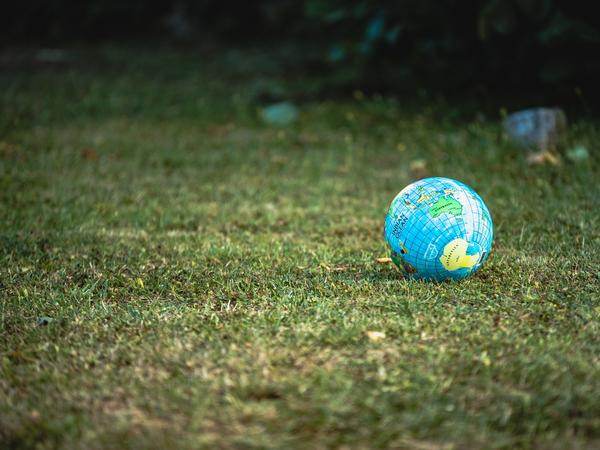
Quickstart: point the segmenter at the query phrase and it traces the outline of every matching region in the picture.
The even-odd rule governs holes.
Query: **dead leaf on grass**
[[[386,336],[385,332],[377,331],[368,331],[366,332],[368,339],[372,342],[379,342],[385,339],[387,337]]]
[[[376,258],[376,262],[380,264],[388,264],[392,263],[392,259],[388,257],[379,257],[381,258]]]
[[[549,164],[554,166],[558,166],[560,164],[560,160],[558,158],[554,153],[547,151],[539,151],[541,152],[530,153],[527,157],[527,161],[529,165],[542,165]]]
[[[341,272],[345,271],[349,269],[349,266],[329,266],[326,264],[322,263],[321,266],[322,267],[327,271],[330,272]]]

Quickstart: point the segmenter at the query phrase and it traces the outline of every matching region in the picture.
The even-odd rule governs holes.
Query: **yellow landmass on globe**
[[[479,253],[472,255],[467,255],[468,243],[465,239],[458,238],[449,242],[444,248],[444,253],[439,259],[448,272],[464,268],[471,269],[477,262],[479,258]]]
[[[432,198],[432,196],[430,195],[425,194],[421,194],[418,200],[417,199],[417,203],[421,203],[428,200]]]

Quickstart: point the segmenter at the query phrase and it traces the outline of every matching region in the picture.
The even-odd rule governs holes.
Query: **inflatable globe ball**
[[[447,178],[435,177],[420,180],[404,188],[394,199],[386,216],[384,230],[385,238],[391,250],[391,259],[408,277],[432,280],[461,279],[474,273],[485,261],[491,249],[493,237],[493,224],[488,208],[478,194],[466,184]]]

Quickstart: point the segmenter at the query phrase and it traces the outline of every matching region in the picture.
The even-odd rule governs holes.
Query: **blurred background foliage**
[[[87,41],[156,38],[189,43],[208,37],[229,42],[286,41],[320,48],[315,63],[318,68],[345,68],[368,89],[399,90],[423,86],[448,90],[459,88],[484,93],[491,89],[509,91],[517,88],[568,91],[569,95],[596,92],[600,73],[600,15],[596,14],[596,2],[545,0],[401,0],[255,0],[251,2],[227,0],[128,0],[90,0],[83,2],[64,0],[25,0],[4,4],[0,20],[4,43],[32,43],[40,45],[60,45],[67,41]]]

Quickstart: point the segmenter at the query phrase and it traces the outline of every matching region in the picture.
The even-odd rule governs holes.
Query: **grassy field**
[[[600,446],[600,211],[599,121],[583,118],[572,123],[566,145],[583,144],[592,151],[591,160],[578,166],[565,160],[559,167],[529,167],[501,134],[496,117],[479,120],[446,101],[424,97],[420,104],[359,92],[347,99],[328,100],[317,93],[325,81],[303,77],[276,52],[150,49],[75,48],[52,59],[29,50],[0,52],[0,448],[155,448],[354,448],[459,449],[482,448],[592,449]],[[401,188],[424,173],[457,178],[474,187],[489,205],[496,231],[492,255],[480,272],[463,282],[434,284],[404,280],[393,266],[375,261],[387,255],[381,227],[389,203]],[[300,101],[300,120],[290,127],[274,128],[260,122],[256,111],[264,100],[288,95]]]

